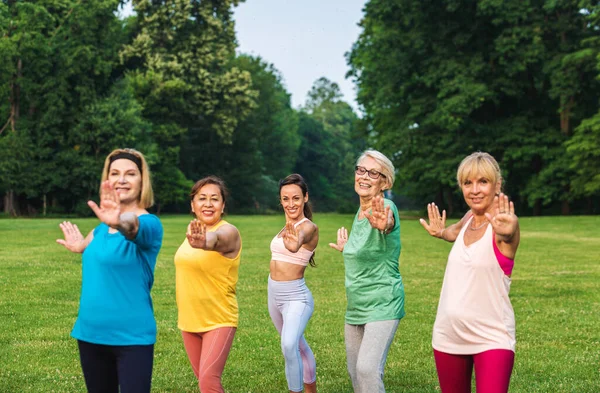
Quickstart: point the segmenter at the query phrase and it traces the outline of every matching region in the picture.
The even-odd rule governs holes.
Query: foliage
[[[465,156],[476,150],[488,151],[498,159],[503,169],[508,191],[523,205],[529,205],[538,214],[542,205],[559,201],[570,202],[577,198],[567,180],[575,173],[570,165],[565,165],[565,143],[581,121],[595,113],[600,85],[594,78],[594,64],[582,45],[582,41],[598,34],[597,30],[590,29],[578,1],[534,1],[530,2],[490,0],[474,1],[450,0],[446,1],[372,0],[367,3],[361,24],[363,31],[348,56],[351,72],[358,84],[358,99],[364,108],[371,128],[371,139],[376,146],[394,157],[398,169],[398,186],[418,200],[442,202],[451,209],[459,207],[454,177],[458,163]]]
[[[73,149],[67,142],[86,108],[107,92],[114,81],[113,69],[117,61],[117,47],[122,43],[121,26],[114,13],[120,1],[114,0],[101,0],[88,5],[78,1],[5,2],[0,6],[3,32],[0,42],[0,49],[6,64],[0,70],[0,94],[3,98],[0,113],[4,125],[0,143],[6,154],[1,157],[2,164],[16,162],[20,164],[4,166],[1,182],[8,189],[21,198],[56,201],[60,196],[61,190],[70,189],[69,166],[63,159],[62,152]],[[37,208],[28,204],[28,211]],[[27,176],[23,182],[25,172]]]
[[[303,175],[309,184],[311,199],[317,210],[322,211],[329,211],[350,212],[356,209],[353,175],[355,162],[363,145],[361,140],[352,139],[356,134],[358,118],[350,106],[345,102],[341,101],[341,93],[337,84],[323,77],[317,80],[309,92],[308,97],[304,110],[300,114],[299,133],[302,140],[299,153],[299,157],[294,170]]]

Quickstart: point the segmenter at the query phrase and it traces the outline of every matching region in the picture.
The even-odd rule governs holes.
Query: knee
[[[299,349],[298,344],[299,343],[294,340],[288,340],[282,339],[281,344],[281,349],[286,360],[292,359],[296,359],[298,355]]]
[[[356,365],[356,376],[359,381],[378,380],[382,379],[382,370],[379,369],[378,365],[373,362],[361,361],[359,360]]]

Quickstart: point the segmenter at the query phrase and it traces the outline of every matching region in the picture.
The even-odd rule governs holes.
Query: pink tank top
[[[277,261],[295,264],[304,266],[308,265],[314,251],[310,251],[301,246],[297,253],[293,253],[286,248],[283,241],[283,238],[278,236],[282,233],[283,229],[271,241],[270,247],[272,255],[271,259]],[[305,218],[293,225],[296,227],[309,219]]]
[[[432,345],[435,350],[452,354],[475,354],[494,349],[505,349],[515,351],[516,341],[514,312],[509,297],[511,280],[506,274],[496,253],[494,235],[490,224],[482,238],[467,247],[464,242],[464,234],[470,224],[471,217],[460,231],[449,255],[433,330]]]

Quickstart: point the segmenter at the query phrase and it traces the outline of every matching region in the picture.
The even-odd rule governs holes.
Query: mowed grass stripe
[[[600,393],[600,217],[536,217],[520,219],[522,238],[513,277],[511,296],[517,319],[517,354],[510,392],[534,393],[561,392]],[[75,340],[69,337],[77,312],[81,280],[81,259],[55,243],[60,234],[58,219],[0,219],[0,392],[85,392]],[[287,391],[277,333],[271,323],[266,306],[266,284],[270,257],[269,242],[284,224],[283,215],[275,216],[233,216],[226,218],[240,229],[243,240],[243,253],[238,290],[240,324],[223,378],[226,391],[232,393]],[[401,223],[402,251],[400,266],[406,290],[406,316],[401,323],[388,357],[385,380],[387,392],[439,392],[431,348],[431,332],[450,244],[429,237],[416,219],[404,218]],[[343,332],[345,302],[343,261],[341,254],[326,245],[334,241],[338,226],[351,227],[352,215],[316,214],[314,218],[320,229],[320,244],[316,252],[317,268],[307,269],[306,278],[315,299],[315,312],[306,332],[306,337],[316,355],[319,391],[325,393],[352,392],[346,371]],[[164,242],[157,264],[153,298],[159,334],[155,350],[153,392],[197,392],[198,388],[184,351],[176,321],[174,254],[183,239],[190,216],[163,216]],[[99,223],[96,219],[73,219],[85,234]]]

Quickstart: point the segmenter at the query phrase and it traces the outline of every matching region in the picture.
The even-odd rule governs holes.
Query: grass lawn
[[[521,219],[522,238],[513,274],[511,297],[517,320],[517,356],[511,384],[511,393],[558,392],[599,393],[600,386],[600,217],[546,217]],[[85,392],[76,343],[69,335],[77,315],[81,276],[81,259],[54,242],[61,235],[57,219],[0,219],[0,392]],[[239,228],[243,239],[243,250],[238,289],[240,324],[223,378],[227,393],[268,392],[287,392],[278,336],[269,318],[266,303],[270,240],[284,224],[283,215],[273,216],[233,216],[228,219]],[[388,357],[385,379],[387,392],[439,392],[431,347],[431,334],[446,261],[451,245],[428,236],[416,219],[402,219],[402,253],[400,262],[406,293],[406,316],[401,323]],[[328,247],[339,226],[351,227],[352,217],[348,215],[316,214],[315,221],[320,227],[321,240],[316,254],[317,268],[308,268],[306,278],[315,299],[315,312],[305,335],[316,356],[319,391],[325,393],[347,393],[352,391],[345,367],[343,332],[345,304],[343,260],[340,253]],[[161,218],[165,231],[164,241],[157,265],[153,297],[158,329],[153,379],[153,392],[198,392],[197,385],[185,354],[176,321],[173,255],[183,239],[189,216],[166,216]],[[74,219],[85,234],[98,223],[96,219]]]

